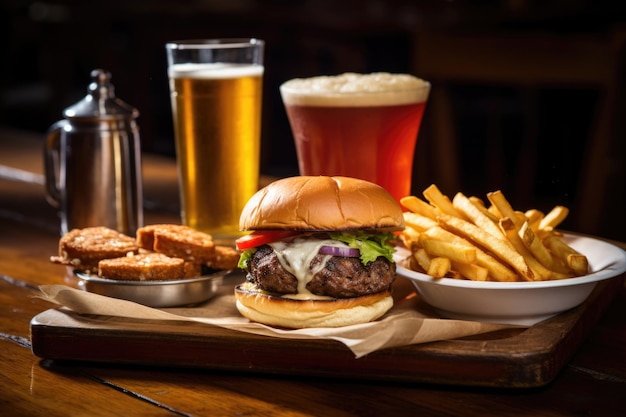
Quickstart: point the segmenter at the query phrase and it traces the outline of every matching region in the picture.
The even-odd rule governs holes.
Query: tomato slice
[[[255,231],[248,235],[241,237],[235,241],[237,249],[242,250],[253,248],[287,238],[300,233],[295,231],[279,230],[274,230],[270,231]]]

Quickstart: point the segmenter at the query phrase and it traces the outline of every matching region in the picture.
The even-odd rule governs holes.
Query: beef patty
[[[329,296],[335,298],[351,298],[364,295],[377,293],[389,289],[394,281],[396,269],[395,263],[389,262],[385,257],[380,257],[366,265],[362,264],[359,258],[332,256],[323,269],[316,273],[306,287],[311,293],[322,296]],[[253,282],[261,289],[268,292],[280,294],[297,294],[297,278],[283,267],[273,249],[268,244],[259,247],[252,257],[248,265],[247,280]],[[312,267],[323,261],[326,255],[316,255],[311,262]]]

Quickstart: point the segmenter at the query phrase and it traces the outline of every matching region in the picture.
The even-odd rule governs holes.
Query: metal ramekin
[[[79,284],[86,291],[110,297],[132,301],[151,307],[171,307],[195,304],[208,300],[216,293],[224,278],[231,271],[225,270],[193,278],[170,280],[132,281],[112,280],[75,271],[75,275],[81,280]]]

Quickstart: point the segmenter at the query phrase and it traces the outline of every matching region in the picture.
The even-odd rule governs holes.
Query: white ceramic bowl
[[[499,323],[526,325],[531,325],[577,306],[587,298],[598,282],[620,275],[626,271],[626,252],[618,247],[607,242],[591,238],[567,234],[563,237],[569,245],[587,256],[590,266],[591,273],[585,276],[560,280],[533,282],[484,282],[444,278],[438,279],[422,273],[410,270],[401,266],[402,260],[411,254],[405,247],[397,247],[396,256],[398,274],[411,280],[424,301],[434,307],[442,317]]]

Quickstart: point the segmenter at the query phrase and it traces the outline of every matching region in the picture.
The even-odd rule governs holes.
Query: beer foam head
[[[215,79],[238,78],[252,76],[262,76],[265,68],[261,65],[241,64],[232,64],[212,63],[206,64],[185,63],[181,64],[176,64],[169,67],[169,78],[185,78],[208,79]]]
[[[286,105],[331,106],[355,106],[396,105],[425,102],[430,89],[430,84],[426,81],[408,74],[373,73],[369,74],[346,73],[335,76],[320,76],[308,78],[300,78],[289,80],[280,86],[281,95]]]

